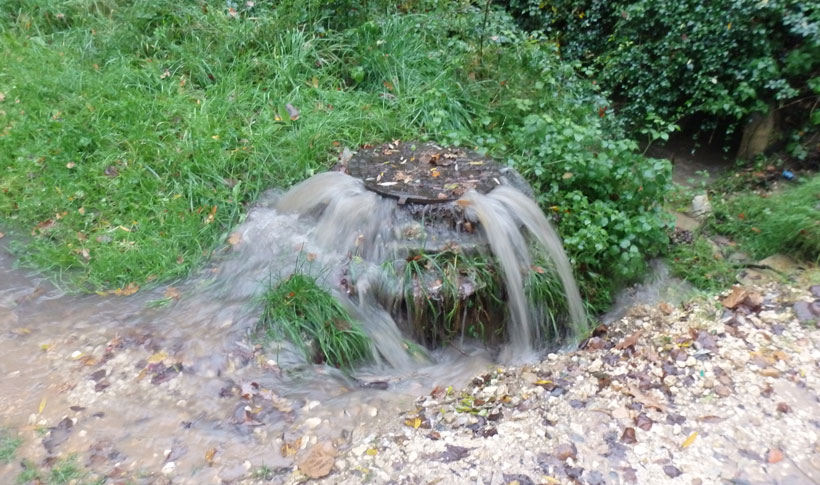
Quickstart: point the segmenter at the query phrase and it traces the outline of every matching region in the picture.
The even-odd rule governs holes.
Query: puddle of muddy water
[[[225,258],[201,276],[176,287],[181,298],[157,309],[153,303],[164,298],[165,287],[128,297],[65,294],[43,279],[15,269],[5,248],[0,248],[0,410],[0,426],[20,433],[24,442],[12,464],[0,464],[0,483],[11,483],[20,472],[20,458],[43,464],[52,457],[76,453],[80,464],[97,473],[114,477],[156,477],[163,469],[187,483],[209,483],[249,476],[256,468],[289,469],[295,452],[320,440],[331,440],[340,448],[363,439],[387,419],[393,420],[417,396],[437,385],[460,385],[492,364],[488,353],[479,346],[451,347],[432,354],[433,362],[398,371],[376,366],[358,369],[353,377],[329,367],[303,365],[301,356],[288,349],[262,349],[248,336],[260,310],[253,302],[266,274],[291,265],[302,241],[295,218],[285,218],[264,229],[288,236],[278,245],[289,248],[282,253],[254,251],[267,261]],[[245,233],[246,243],[268,248],[273,240],[250,240],[261,233]]]

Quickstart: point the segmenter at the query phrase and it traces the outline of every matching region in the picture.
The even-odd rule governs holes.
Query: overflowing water
[[[171,297],[165,287],[126,298],[66,295],[42,279],[11,268],[10,257],[0,256],[0,367],[4,391],[0,397],[0,426],[24,430],[22,454],[36,461],[67,452],[105,455],[93,463],[104,474],[117,467],[129,472],[154,473],[171,461],[196,482],[248,474],[248,466],[287,467],[293,463],[290,454],[270,452],[297,443],[296,439],[334,439],[341,448],[379,425],[380,420],[407,405],[408,398],[437,386],[458,385],[488,368],[499,355],[478,342],[466,341],[421,353],[408,354],[406,323],[397,312],[407,291],[384,263],[402,265],[413,252],[458,247],[493,258],[502,272],[508,311],[506,355],[523,355],[542,346],[537,303],[527,299],[523,281],[531,266],[530,248],[536,243],[547,253],[568,297],[568,324],[578,334],[587,319],[558,235],[532,200],[504,184],[485,195],[469,191],[450,208],[476,229],[466,232],[463,224],[425,224],[434,217],[422,209],[421,214],[366,189],[361,181],[336,171],[314,176],[284,194],[269,193],[250,213],[213,264],[196,277],[176,285]],[[268,286],[298,270],[316,276],[350,311],[371,339],[379,360],[348,375],[330,367],[307,365],[302,355],[286,342],[257,346],[251,333],[260,315],[259,297]],[[56,444],[39,437],[67,417],[73,418],[73,429]],[[214,448],[221,466],[202,467],[202,460]],[[0,467],[0,478],[16,476],[15,467]]]

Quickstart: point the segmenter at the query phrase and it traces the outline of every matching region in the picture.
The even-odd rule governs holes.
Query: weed
[[[734,280],[737,268],[723,258],[720,254],[716,253],[712,243],[705,236],[697,235],[691,243],[674,245],[666,257],[667,264],[674,275],[689,282],[699,289],[713,292],[722,290],[731,285]]]
[[[710,223],[709,228],[718,233],[728,235],[737,241],[743,249],[756,259],[761,259],[778,252],[786,253],[813,262],[820,262],[820,175],[814,175],[811,179],[785,187],[782,191],[771,193],[743,193],[725,200],[714,201],[715,217]]]
[[[20,438],[12,435],[10,431],[0,428],[0,463],[8,463],[12,461],[16,452],[17,448],[21,445],[22,441]]]
[[[327,291],[319,286],[315,278],[297,272],[277,282],[263,295],[264,309],[258,328],[270,339],[287,339],[296,345],[310,361],[325,362],[336,367],[349,367],[371,357],[370,341],[357,322],[352,319],[344,307]]]
[[[74,455],[70,455],[57,461],[47,469],[38,468],[37,465],[27,460],[23,462],[23,466],[24,470],[19,474],[16,480],[18,484],[24,484],[61,485],[71,483],[80,483],[90,485],[100,485],[105,483],[105,478],[100,478],[96,477],[83,468],[78,464]]]

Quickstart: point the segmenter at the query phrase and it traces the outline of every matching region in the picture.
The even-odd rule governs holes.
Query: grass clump
[[[24,470],[17,477],[16,482],[21,485],[35,484],[42,485],[62,485],[72,483],[77,483],[91,485],[100,485],[105,483],[105,478],[99,478],[93,475],[83,468],[78,464],[74,455],[56,461],[53,465],[48,468],[40,468],[36,465],[28,461],[23,461],[23,466]]]
[[[435,253],[419,253],[408,258],[403,267],[402,282],[404,290],[404,307],[413,335],[421,341],[432,346],[444,345],[465,335],[489,343],[501,341],[505,333],[505,323],[508,312],[503,282],[494,259],[486,255],[466,254],[458,250],[448,250]],[[532,316],[540,328],[542,337],[550,341],[559,340],[568,336],[569,332],[565,327],[568,311],[566,297],[560,280],[544,261],[539,261],[529,269],[524,280],[524,290],[535,311]]]
[[[258,327],[269,339],[279,339],[286,338],[298,347],[309,361],[348,368],[371,357],[370,341],[357,322],[353,320],[345,308],[327,291],[318,285],[314,277],[299,273],[293,273],[270,288],[263,296],[264,308]]]
[[[432,346],[444,345],[457,338],[465,335],[485,341],[496,341],[503,334],[504,306],[503,296],[500,292],[502,285],[491,258],[464,254],[456,249],[432,253],[420,253],[410,256],[404,264],[401,276],[404,293],[404,304],[412,334],[421,341]]]
[[[730,286],[733,282],[738,268],[723,257],[705,235],[696,235],[691,242],[673,245],[666,257],[666,261],[673,275],[690,283],[698,289],[710,292],[720,291]]]
[[[13,436],[11,432],[5,429],[0,428],[0,463],[8,463],[12,461],[17,450],[22,443],[21,439],[15,436]]]
[[[813,262],[820,262],[820,175],[815,175],[810,178],[795,185],[785,187],[782,191],[764,194],[752,193],[742,193],[715,203],[715,215],[709,226],[711,230],[735,239],[753,258],[761,259],[780,252]]]

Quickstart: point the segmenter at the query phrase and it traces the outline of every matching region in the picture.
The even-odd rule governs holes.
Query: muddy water
[[[0,399],[0,425],[19,432],[25,443],[17,456],[39,463],[75,452],[81,464],[104,476],[153,479],[164,473],[183,483],[214,483],[246,477],[262,466],[289,474],[296,452],[316,442],[330,440],[339,448],[362,443],[385,419],[393,420],[415,397],[437,386],[460,386],[492,365],[491,356],[483,347],[466,342],[424,355],[411,355],[389,310],[402,291],[380,267],[392,258],[402,262],[413,245],[450,241],[451,235],[418,230],[418,223],[391,201],[365,190],[360,181],[339,173],[326,173],[313,178],[280,197],[272,193],[253,209],[209,268],[185,282],[126,297],[66,295],[38,277],[13,269],[11,259],[3,249],[0,269],[0,373],[3,377]],[[250,331],[259,317],[258,297],[267,284],[298,270],[316,275],[358,316],[374,345],[379,362],[346,375],[336,369],[305,364],[301,355],[286,344],[256,345]],[[464,197],[477,213],[492,251],[504,269],[512,315],[510,355],[536,357],[537,326],[522,288],[522,272],[529,269],[528,245],[521,228],[526,228],[549,250],[567,291],[575,324],[585,321],[579,295],[557,236],[533,202],[512,188],[498,187],[496,195]],[[18,462],[0,468],[2,483],[14,478],[20,471]],[[346,292],[339,283],[347,278],[354,288]]]
[[[341,448],[361,441],[385,419],[391,419],[415,397],[437,385],[458,385],[491,365],[488,355],[480,349],[446,349],[432,356],[432,362],[397,371],[381,365],[358,370],[355,376],[346,376],[332,368],[302,365],[301,359],[287,348],[262,350],[246,335],[259,310],[252,302],[266,274],[289,269],[304,247],[291,245],[305,239],[294,217],[270,218],[264,207],[251,214],[251,223],[244,226],[242,242],[228,252],[240,254],[244,244],[266,262],[228,255],[195,279],[175,287],[181,297],[157,308],[166,291],[166,287],[128,297],[66,295],[40,278],[15,269],[4,247],[0,249],[0,425],[17,433],[25,441],[12,464],[0,464],[0,483],[11,483],[20,471],[20,457],[40,464],[52,457],[77,453],[79,463],[103,475],[135,478],[150,484],[163,471],[176,477],[174,483],[216,483],[248,476],[261,466],[290,471],[292,452],[319,440],[332,440]]]

